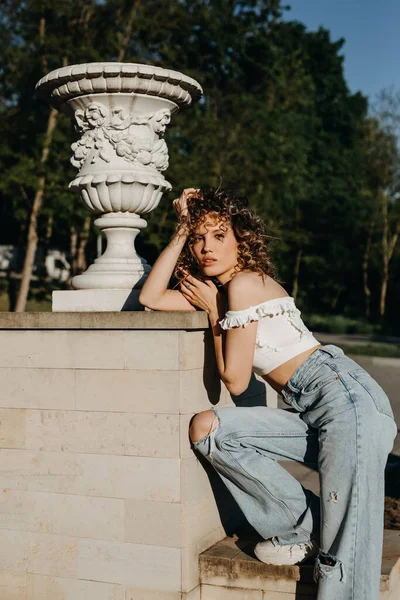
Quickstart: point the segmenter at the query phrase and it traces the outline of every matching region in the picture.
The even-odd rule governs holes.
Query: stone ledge
[[[313,565],[309,564],[300,566],[283,566],[269,565],[261,562],[254,557],[253,550],[256,542],[227,537],[216,544],[200,555],[199,560],[201,584],[251,590],[271,591],[289,593],[293,591],[300,592],[305,594],[316,593],[316,586],[313,581]]]
[[[307,564],[299,566],[280,566],[264,564],[254,557],[253,550],[256,541],[249,542],[227,537],[216,544],[201,554],[199,560],[201,585],[232,588],[240,588],[248,590],[278,591],[286,593],[305,594],[310,598],[316,597],[317,588],[313,581],[313,564]],[[385,530],[381,575],[381,592],[389,593],[388,598],[392,599],[392,594],[400,593],[400,531],[394,530]]]
[[[209,325],[207,314],[203,311],[187,312],[141,311],[134,311],[130,312],[70,312],[61,312],[57,313],[45,312],[32,312],[22,313],[0,312],[0,330],[33,330],[37,329],[82,330],[144,330],[148,329],[169,330],[201,330],[208,329]]]

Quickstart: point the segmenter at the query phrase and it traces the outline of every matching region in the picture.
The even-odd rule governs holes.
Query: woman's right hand
[[[185,188],[182,193],[181,196],[173,201],[173,205],[178,218],[186,217],[188,213],[187,204],[187,199],[192,196],[197,194],[198,190],[194,188]]]

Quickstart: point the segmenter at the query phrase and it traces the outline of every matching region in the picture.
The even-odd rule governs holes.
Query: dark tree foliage
[[[138,250],[152,262],[169,239],[175,224],[171,201],[185,186],[222,186],[249,197],[254,208],[267,220],[273,238],[280,279],[290,292],[297,293],[300,306],[309,313],[338,313],[362,318],[365,313],[363,269],[367,239],[374,218],[371,248],[367,263],[372,299],[370,318],[377,319],[380,290],[381,195],[393,184],[396,168],[388,178],[378,159],[377,133],[389,143],[390,134],[377,121],[373,144],[366,97],[350,93],[343,75],[343,40],[333,41],[326,29],[310,32],[300,23],[281,19],[285,9],[279,0],[23,0],[4,0],[0,9],[0,25],[4,34],[0,42],[0,109],[4,132],[0,144],[1,179],[0,184],[0,243],[23,243],[35,186],[49,106],[34,97],[34,85],[45,73],[64,64],[105,60],[148,63],[181,71],[201,82],[206,95],[198,104],[175,116],[167,134],[171,165],[166,174],[175,191],[164,197],[138,241]],[[86,213],[65,189],[75,173],[69,162],[71,142],[76,138],[68,119],[59,118],[46,167],[48,178],[39,221],[39,235],[44,236],[49,214],[54,218],[52,245],[69,249],[71,225],[80,230]],[[400,291],[393,279],[400,266],[397,247],[392,258],[387,297],[388,307],[398,305]],[[392,142],[388,158],[392,165],[398,162],[397,146]],[[93,230],[87,253],[93,258],[95,237]],[[390,307],[388,326],[395,327],[394,312]]]

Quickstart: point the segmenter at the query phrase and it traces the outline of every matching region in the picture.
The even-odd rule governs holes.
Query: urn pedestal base
[[[115,289],[113,290],[99,289],[88,290],[54,291],[52,297],[52,312],[105,312],[138,311],[145,309],[139,302],[139,298],[140,290],[136,289],[131,290],[125,289]]]
[[[136,214],[122,213],[109,213],[95,220],[95,225],[104,233],[107,240],[107,247],[105,252],[83,273],[74,277],[72,281],[72,287],[78,290],[129,290],[141,288],[151,268],[145,260],[137,255],[135,248],[135,239],[140,230],[147,226],[147,222]]]

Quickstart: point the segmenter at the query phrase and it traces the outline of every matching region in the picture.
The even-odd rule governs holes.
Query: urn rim
[[[102,62],[70,65],[53,70],[39,80],[36,86],[37,93],[58,109],[70,99],[89,94],[120,93],[148,95],[167,99],[172,101],[180,107],[188,106],[200,99],[203,94],[202,88],[196,80],[177,71],[156,66],[138,63]]]

